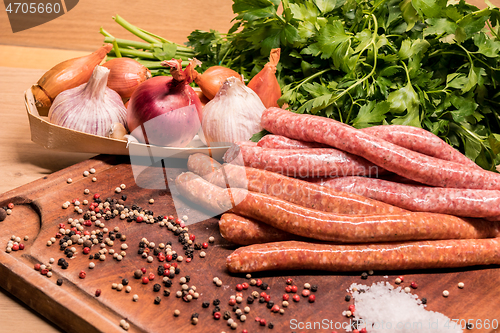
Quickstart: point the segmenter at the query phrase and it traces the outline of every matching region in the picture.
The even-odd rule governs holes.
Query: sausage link
[[[299,178],[351,176],[351,175],[376,177],[386,171],[373,164],[358,156],[354,155],[332,148],[290,149],[278,149],[264,148],[256,146],[251,146],[245,143],[236,142],[233,146],[223,157],[225,162],[241,165],[241,159],[245,166],[261,169]],[[235,158],[237,162],[232,162]],[[237,153],[238,157],[234,157]]]
[[[221,164],[209,156],[205,154],[200,153],[196,153],[189,156],[187,164],[188,169],[203,177],[207,175],[211,174],[221,167]]]
[[[273,270],[316,270],[340,272],[375,270],[399,270],[453,268],[481,265],[500,264],[500,237],[491,239],[422,241],[384,244],[356,245],[331,245],[291,241],[252,245],[239,248],[226,258],[226,265],[230,273],[249,273]]]
[[[223,189],[190,172],[179,175],[176,179],[176,185],[181,194],[206,207],[211,207],[216,212],[230,209],[233,213],[260,221],[279,229],[304,237],[327,241],[349,243],[401,241],[405,240],[479,238],[495,237],[499,235],[499,223],[472,219],[466,220],[450,215],[414,212],[386,215],[344,215],[324,212],[299,206],[277,198],[263,194],[235,188]]]
[[[437,136],[430,132],[421,128],[411,126],[397,125],[380,125],[361,129],[361,131],[410,150],[441,159],[459,163],[472,168],[482,169],[474,162]]]
[[[291,139],[284,136],[276,135],[265,135],[257,144],[258,146],[263,148],[280,149],[296,149],[319,148],[332,148],[327,145],[314,142],[308,142],[297,140]]]
[[[322,182],[321,185],[329,187],[337,191],[343,191],[363,196],[380,201],[412,211],[429,212],[456,215],[458,216],[479,218],[500,216],[500,191],[490,190],[464,189],[456,189],[422,186],[398,183],[384,180],[361,177],[344,177],[342,178],[330,179]]]
[[[233,243],[240,245],[247,245],[280,241],[287,240],[299,240],[303,238],[280,230],[261,222],[230,213],[226,213],[221,216],[219,223],[219,229],[223,238]]]
[[[410,179],[426,184],[440,187],[500,190],[500,174],[468,167],[458,163],[445,161],[418,153],[398,146],[328,118],[318,116],[298,114],[277,108],[268,108],[263,112],[261,123],[264,128],[273,133],[300,140],[327,144],[341,150],[364,157],[369,161],[385,169]]]
[[[340,192],[312,183],[264,170],[246,167],[230,164],[224,164],[223,168],[219,168],[214,172],[210,174],[206,174],[203,178],[211,183],[223,188],[243,188],[251,191],[270,195],[295,204],[322,211],[343,214],[388,214],[405,212],[406,210],[364,197],[362,196],[344,192]],[[204,170],[208,167],[200,164],[206,163],[211,164],[207,159],[197,157],[196,153],[188,158],[188,169],[198,174],[197,170]]]

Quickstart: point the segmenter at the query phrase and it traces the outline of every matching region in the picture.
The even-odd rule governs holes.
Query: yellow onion
[[[125,103],[130,97],[139,84],[152,77],[150,70],[135,60],[130,58],[115,58],[104,63],[102,66],[110,69],[110,72],[107,86],[119,94]]]
[[[197,60],[193,59],[190,66],[188,67],[190,78],[199,86],[203,93],[209,100],[213,99],[225,81],[230,77],[237,77],[243,83],[241,76],[235,71],[229,68],[221,66],[213,66],[209,68],[202,74],[198,73],[195,69],[196,65],[200,65],[202,63]]]
[[[258,74],[254,76],[250,82],[248,83],[248,87],[255,91],[262,101],[266,108],[271,107],[279,107],[277,102],[281,95],[281,89],[275,75],[276,71],[276,67],[279,61],[280,57],[280,48],[276,48],[271,50],[270,56],[270,60]]]
[[[31,88],[35,99],[36,106],[40,108],[46,108],[50,107],[53,101],[61,92],[81,85],[89,80],[95,67],[103,61],[107,54],[112,48],[112,44],[106,44],[90,55],[64,61],[55,66],[45,73],[38,81],[36,85]]]

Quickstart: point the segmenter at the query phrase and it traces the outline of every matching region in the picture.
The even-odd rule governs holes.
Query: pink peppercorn
[[[42,266],[38,263],[34,265],[34,269],[38,271],[40,270],[40,266]]]
[[[288,301],[289,299],[289,295],[287,294],[283,294],[283,301]]]
[[[86,275],[86,272],[82,270],[81,272],[80,270],[79,277],[81,279],[85,279]]]
[[[146,272],[146,267],[145,269],[144,267],[140,269],[143,274],[147,273]]]
[[[264,319],[260,319],[260,325],[262,326],[266,326],[266,320]]]
[[[192,233],[189,237],[190,240],[193,241],[195,240],[196,236],[193,234]]]
[[[261,292],[260,297],[266,297],[267,295],[267,293],[265,292]]]
[[[46,274],[50,271],[47,269],[42,269],[41,272],[42,275],[48,275]]]
[[[191,258],[186,258],[186,263],[190,263],[191,262]]]
[[[65,224],[63,223],[61,223],[58,225],[59,229],[64,229],[65,228]]]
[[[293,299],[295,302],[299,302],[300,300],[300,299],[299,295],[295,294],[294,296],[293,294]]]
[[[402,281],[400,282],[404,282],[404,277],[402,276],[397,277]]]
[[[289,286],[286,286],[285,290],[287,293],[291,293],[292,289],[291,290],[291,286],[287,285]]]
[[[279,312],[280,309],[278,305],[274,305],[271,310],[273,312]]]
[[[416,282],[414,281],[412,281],[410,286],[414,289],[417,289],[418,286]]]
[[[143,222],[143,217],[141,216],[137,216],[136,218],[136,222],[140,222],[138,223]]]
[[[153,273],[149,273],[149,280],[154,280],[155,276]]]
[[[90,248],[86,247],[83,249],[83,253],[85,254],[89,254],[90,250]]]
[[[248,330],[244,329],[243,331],[242,329],[242,333],[248,333]]]
[[[296,285],[292,285],[294,286],[291,286],[291,290],[294,294],[295,293],[298,291],[298,287]]]
[[[14,208],[14,204],[12,203],[10,203],[6,206],[10,209],[13,209]]]
[[[157,257],[160,262],[163,262],[165,259],[165,255],[163,253],[159,253]]]
[[[351,332],[354,333],[360,333],[359,330],[355,329]]]
[[[207,249],[208,247],[208,243],[204,242],[202,245],[203,250],[204,249]]]
[[[240,296],[238,297],[243,297],[243,293],[239,292],[237,292],[236,295],[236,297]]]
[[[19,243],[19,250],[24,250],[25,246],[25,245],[21,243],[20,245]]]
[[[310,294],[310,290],[306,289],[302,290],[302,296],[304,297],[308,297]]]
[[[267,296],[264,296],[265,301],[268,302],[271,300],[271,296],[269,295],[265,295]]]
[[[221,317],[221,313],[219,312],[215,312],[214,315],[214,319],[219,320]]]
[[[90,220],[87,220],[83,222],[84,226],[90,226],[88,227],[92,226],[92,224]]]
[[[17,244],[13,244],[12,246],[12,250],[15,251],[19,250],[19,245]]]
[[[236,290],[241,291],[243,290],[243,286],[241,284],[237,284],[236,286]]]
[[[169,215],[168,218],[168,220],[172,220],[175,218],[171,215]]]
[[[257,278],[256,285],[258,287],[260,287],[262,284],[262,280],[258,279]]]
[[[245,282],[241,284],[243,285],[242,286],[244,290],[247,290],[249,288],[249,284]]]
[[[181,219],[177,218],[175,221],[176,224],[181,225],[179,224],[183,221]]]
[[[145,284],[149,283],[149,281],[148,277],[144,276],[142,279],[142,283]]]
[[[96,289],[95,294],[96,297],[99,297],[101,294],[101,289]]]
[[[367,329],[366,328],[362,328],[360,331],[360,333],[367,333]]]
[[[168,255],[167,254],[166,259],[168,262],[172,261],[172,255]]]
[[[166,263],[164,263],[163,266],[165,270],[168,270],[170,268],[170,264]]]
[[[57,238],[61,238],[62,236],[62,234],[60,233],[56,233],[55,236]]]
[[[260,320],[260,317],[256,317],[255,320],[256,322],[260,322],[261,318]]]
[[[232,297],[229,301],[229,305],[233,306],[234,305],[236,304],[236,300],[233,298]]]
[[[315,302],[316,296],[314,295],[310,295],[308,301],[309,299],[310,304],[311,303]]]
[[[176,262],[172,263],[172,266],[175,268],[179,267],[178,266],[178,264],[179,263]]]
[[[99,199],[100,198],[100,194],[96,193],[97,194],[94,194],[93,198],[95,199]]]
[[[354,313],[355,311],[355,305],[354,304],[350,304],[348,308],[351,313]]]
[[[288,278],[286,281],[286,284],[291,285],[293,282],[292,278]]]

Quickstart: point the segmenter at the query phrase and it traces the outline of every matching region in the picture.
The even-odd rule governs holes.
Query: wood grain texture
[[[227,328],[225,321],[212,319],[213,304],[208,310],[201,307],[203,301],[221,300],[220,310],[232,312],[228,302],[230,295],[235,295],[235,284],[247,281],[243,275],[229,274],[225,267],[225,259],[235,247],[220,237],[216,218],[203,219],[195,204],[182,199],[174,203],[171,197],[179,197],[174,186],[166,190],[152,188],[164,182],[162,169],[154,167],[145,170],[139,176],[134,174],[126,158],[101,157],[84,161],[0,196],[0,207],[11,201],[15,203],[13,214],[0,224],[0,246],[4,246],[12,234],[20,237],[29,236],[25,250],[9,253],[0,250],[0,274],[7,277],[0,284],[40,313],[69,332],[120,332],[119,321],[125,317],[131,326],[130,332],[163,332],[168,328],[168,332],[219,332]],[[261,328],[252,319],[257,316],[275,324],[274,332],[289,332],[291,318],[303,322],[320,322],[325,319],[341,323],[349,320],[341,315],[349,304],[344,301],[345,291],[353,282],[367,284],[380,281],[393,282],[398,275],[405,275],[403,287],[416,280],[419,288],[412,292],[428,299],[428,309],[443,313],[452,319],[489,319],[500,318],[500,309],[494,306],[500,296],[500,288],[496,287],[500,282],[500,266],[445,270],[377,272],[366,281],[360,280],[359,273],[342,274],[318,272],[265,272],[253,275],[269,285],[268,293],[278,305],[288,277],[292,277],[300,292],[305,281],[318,285],[317,302],[310,304],[302,297],[299,303],[291,302],[284,315],[275,314],[258,302],[252,304],[247,323],[238,322],[238,331],[244,328],[253,331]],[[189,226],[189,233],[196,235],[197,242],[205,242],[213,235],[217,241],[206,250],[207,258],[200,259],[196,250],[192,263],[179,262],[180,274],[173,278],[170,297],[163,296],[164,286],[159,293],[152,290],[154,283],[160,283],[157,268],[161,263],[155,258],[151,264],[137,254],[140,240],[144,237],[156,244],[172,241],[173,249],[183,255],[182,247],[174,234],[158,224],[128,222],[117,217],[108,221],[101,219],[111,231],[116,225],[127,238],[125,242],[116,240],[111,248],[117,251],[123,242],[129,246],[126,257],[120,262],[112,259],[108,253],[106,261],[92,260],[82,253],[82,246],[73,245],[77,250],[76,255],[69,261],[69,268],[64,270],[54,264],[52,270],[53,276],[49,279],[33,269],[34,263],[46,264],[51,257],[57,260],[64,256],[57,244],[48,247],[45,242],[59,230],[58,223],[67,223],[67,219],[82,217],[70,209],[61,209],[61,203],[76,197],[82,200],[98,193],[104,198],[121,198],[113,190],[122,183],[128,186],[122,193],[128,196],[126,205],[136,204],[159,215],[189,216],[189,221],[204,221]],[[186,275],[192,277],[188,285],[195,285],[201,297],[188,303],[174,296],[180,288],[179,278]],[[133,272],[141,266],[157,275],[154,280],[147,284],[133,278]],[[185,160],[178,160],[179,168],[167,169],[168,183],[172,185],[176,175],[185,170]],[[111,289],[111,283],[120,283],[122,278],[129,279],[132,293]],[[81,174],[92,167],[97,170],[95,183]],[[190,323],[191,313],[198,313],[200,322],[196,327]],[[211,280],[216,276],[224,282],[221,288],[216,287]],[[255,290],[260,288],[252,287],[243,293],[244,300]],[[93,296],[97,287],[103,291],[99,299]],[[444,289],[450,290],[450,297],[444,298],[441,294]],[[81,280],[78,275],[81,270],[86,271],[87,277]],[[56,278],[63,278],[63,286],[56,286]],[[139,302],[132,302],[132,294],[139,294]],[[466,288],[458,290],[457,283],[465,282]],[[160,304],[154,304],[153,300],[158,295],[162,300]],[[172,316],[176,308],[182,312],[179,317]],[[87,269],[91,260],[96,264],[95,269]],[[90,253],[95,254],[101,247],[93,246]],[[84,188],[90,188],[91,194],[83,195]],[[67,178],[73,178],[71,185],[66,182]],[[154,204],[147,203],[151,197],[155,200]],[[94,225],[84,230],[97,230]],[[328,330],[314,330],[322,333]]]

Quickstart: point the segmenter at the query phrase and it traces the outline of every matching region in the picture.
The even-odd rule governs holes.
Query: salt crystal
[[[415,333],[433,332],[434,333],[448,333],[463,332],[460,326],[441,313],[426,310],[424,306],[416,294],[407,293],[400,287],[394,288],[389,282],[378,282],[369,286],[353,283],[349,289],[355,301],[355,310],[353,321],[357,320],[360,324],[358,328],[366,327],[370,333],[382,332]]]

